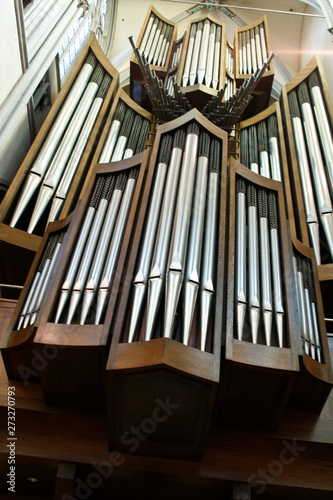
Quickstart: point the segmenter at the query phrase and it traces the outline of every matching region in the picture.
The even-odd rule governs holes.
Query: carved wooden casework
[[[132,284],[138,264],[137,259],[137,250],[142,243],[139,239],[139,235],[135,235],[136,246],[131,249],[123,287],[113,325],[113,336],[107,366],[107,387],[110,449],[115,447],[125,453],[129,451],[130,440],[134,438],[132,425],[147,426],[147,431],[150,421],[155,430],[137,448],[130,451],[151,455],[161,454],[165,456],[192,459],[201,458],[213,408],[219,375],[222,320],[226,232],[226,157],[227,134],[207,121],[196,109],[167,124],[159,126],[149,167],[143,198],[145,202],[140,208],[138,227],[143,226],[148,216],[148,201],[151,196],[154,179],[156,175],[159,149],[166,135],[194,123],[198,125],[201,131],[206,131],[212,139],[219,141],[221,148],[219,161],[221,169],[220,178],[219,233],[216,251],[216,298],[207,340],[204,350],[200,350],[197,345],[197,332],[199,321],[199,313],[196,307],[191,333],[187,346],[182,343],[179,321],[176,319],[176,328],[170,338],[164,338],[160,323],[163,315],[163,296],[151,340],[143,341],[146,330],[147,307],[145,301],[133,341],[129,342],[130,317],[133,311],[134,290]],[[176,406],[164,421],[151,420],[157,412],[162,413],[161,407],[167,401]],[[179,304],[177,318],[183,315]]]
[[[33,254],[37,252],[46,227],[50,206],[43,213],[32,233],[27,232],[29,223],[37,198],[38,188],[20,217],[14,227],[9,226],[29,172],[46,142],[56,131],[56,126],[53,126],[70,93],[78,81],[80,73],[89,57],[96,59],[96,64],[101,66],[100,74],[95,78],[101,78],[101,71],[105,84],[105,88],[99,87],[102,101],[98,110],[96,105],[96,114],[92,120],[92,114],[88,114],[85,123],[88,136],[85,142],[81,144],[79,160],[76,164],[75,174],[71,181],[69,190],[66,196],[67,206],[75,206],[84,178],[87,174],[96,145],[119,82],[119,74],[111,64],[102,51],[94,35],[91,35],[49,113],[28,153],[9,188],[0,207],[0,225],[1,257],[5,262],[8,256],[14,252],[21,264],[22,269],[19,273],[15,268],[12,269],[5,264],[2,268],[6,269],[3,281],[10,283],[23,283],[27,275],[33,259]],[[63,218],[69,213],[64,206],[55,220]],[[88,132],[88,120],[91,125]],[[66,116],[71,116],[68,111]],[[80,141],[78,137],[76,144]]]
[[[192,27],[208,20],[221,30],[218,88],[198,83],[181,88],[196,109],[153,130],[153,115],[137,104],[121,89],[116,92],[118,74],[105,58],[93,36],[85,47],[0,208],[0,238],[3,261],[22,260],[25,285],[17,303],[0,299],[0,312],[7,329],[1,348],[9,379],[40,382],[45,404],[74,410],[51,409],[59,415],[91,419],[84,412],[98,412],[95,422],[103,422],[104,429],[99,440],[104,449],[108,426],[109,450],[128,454],[192,460],[202,460],[208,433],[221,436],[218,445],[222,450],[228,426],[277,429],[284,409],[320,413],[333,384],[324,316],[331,308],[333,264],[316,265],[313,251],[307,246],[309,242],[288,104],[288,93],[315,72],[319,78],[332,133],[332,105],[319,60],[315,59],[284,89],[282,102],[291,166],[288,170],[280,105],[276,103],[242,123],[228,134],[208,121],[198,110],[220,90],[227,79],[239,87],[256,69],[240,67],[240,52],[251,39],[262,28],[261,42],[269,55],[270,45],[266,16],[236,31],[235,47],[227,41],[223,24],[208,16],[192,22],[183,37],[176,41],[176,24],[166,19],[151,6],[137,42],[138,47],[160,26],[160,51],[167,32],[164,63],[155,52],[151,55],[154,69],[165,84],[173,77],[181,84]],[[174,328],[165,335],[168,313],[164,312],[169,291],[163,291],[152,333],[147,340],[148,299],[144,298],[135,329],[131,330],[136,290],[141,283],[136,272],[145,249],[146,233],[156,186],[164,142],[170,146],[179,131],[191,136],[196,126],[199,130],[198,149],[204,134],[221,149],[209,149],[207,164],[216,156],[219,163],[217,216],[205,219],[202,240],[210,232],[209,220],[217,221],[211,252],[215,253],[212,286],[201,289],[213,304],[207,325],[207,337],[203,335],[204,301],[197,300],[187,338],[184,333],[187,309],[183,282],[174,316]],[[113,79],[58,220],[49,225],[44,235],[29,234],[23,229],[11,228],[8,223],[25,177],[55,120],[89,52],[93,54]],[[128,178],[135,169],[137,178],[115,258],[114,273],[107,284],[101,282],[98,289],[106,298],[106,307],[96,321],[97,295],[83,321],[84,294],[80,296],[76,311],[69,320],[71,306],[69,299],[57,317],[73,256],[78,246],[98,181],[105,187],[111,176]],[[239,181],[251,200],[255,193],[265,193],[277,210],[271,222],[278,244],[276,253],[280,268],[282,313],[274,302],[271,317],[271,334],[268,339],[262,309],[257,333],[254,337],[248,303],[240,336],[238,330],[240,319],[236,278],[239,272],[237,228]],[[242,134],[269,122],[273,117],[277,125],[276,148],[281,169],[281,183],[258,175],[233,158],[227,166],[227,154],[234,156],[244,163]],[[129,110],[133,113],[132,123],[138,118],[147,125],[140,148],[121,161],[101,161],[115,120],[119,131],[125,123],[124,115]],[[51,239],[65,231],[57,259],[39,296],[43,300],[29,313],[31,322],[21,318],[38,273],[42,273]],[[316,314],[317,333],[302,329],[297,274],[294,270],[293,252],[309,271],[303,290]],[[274,73],[272,64],[256,90],[254,104],[246,115],[267,106]],[[132,94],[142,85],[142,77],[133,54],[130,65]],[[94,267],[94,258],[107,229],[104,225],[99,234],[88,270]],[[194,234],[196,206],[194,186],[189,234]],[[244,256],[247,280],[253,279],[248,247]],[[253,232],[248,213],[245,217],[247,237]],[[207,213],[211,194],[204,192],[204,205]],[[128,457],[129,462],[141,468],[139,457]],[[173,267],[166,280],[170,289],[171,276],[180,270]],[[74,297],[78,290],[74,281],[68,287]],[[155,245],[159,234],[151,232],[151,240]],[[170,204],[174,227],[178,222]],[[286,439],[283,427],[278,438]],[[180,190],[176,175],[172,182]],[[190,285],[198,284],[191,274]],[[246,488],[235,488],[235,495]],[[276,438],[265,430],[275,444]],[[151,282],[159,277],[151,273]],[[274,280],[272,267],[268,274]],[[119,119],[120,107],[125,110]],[[8,276],[17,276],[9,269]],[[263,276],[258,265],[258,277]],[[196,158],[197,173],[200,161]]]
[[[99,385],[96,380],[103,379],[103,350],[108,338],[106,333],[102,334],[103,328],[101,324],[93,328],[91,324],[78,328],[78,324],[74,325],[56,324],[52,323],[49,306],[39,314],[43,319],[43,324],[36,337],[36,344],[32,344],[39,324],[39,317],[30,323],[23,320],[19,330],[16,330],[21,312],[24,305],[49,239],[49,234],[68,224],[73,216],[69,216],[59,221],[50,224],[32,266],[5,339],[3,354],[10,377],[21,378],[23,373],[16,366],[24,364],[31,373],[35,370],[32,366],[36,360],[34,353],[38,352],[41,357],[54,349],[58,352],[48,360],[47,367],[41,376],[42,385],[45,389],[45,400],[55,405],[60,404],[71,407],[86,405],[90,407],[95,404],[86,400],[77,388],[79,377],[88,378],[97,409],[102,407],[104,398],[103,383]],[[151,114],[133,102],[123,90],[118,90],[91,161],[91,165],[95,165],[100,158],[116,157],[127,157],[127,160],[107,164],[101,170],[106,177],[109,169],[117,173],[123,169],[128,172],[137,165],[140,171],[137,187],[139,193],[143,183],[145,167],[150,152],[132,157],[136,151],[141,151],[150,142]],[[65,254],[58,267],[65,272],[65,266],[73,250],[73,245],[78,234],[77,224],[80,228],[80,217],[83,217],[86,203],[97,175],[102,175],[96,166],[90,168],[85,180],[79,202],[80,209],[74,213],[70,228],[69,241],[66,245]],[[72,364],[72,360],[83,355],[85,349],[89,367],[96,370],[94,377],[91,372],[82,368],[83,374],[79,371],[73,378],[64,401],[59,403],[62,397],[64,371],[67,363]],[[52,276],[51,299],[53,308],[57,291],[53,279],[57,282],[59,275],[57,270],[57,276]],[[75,208],[74,199],[67,199],[62,210],[67,213]],[[57,375],[49,385],[45,383],[54,371]],[[38,380],[41,371],[37,370],[37,376],[32,378]],[[137,203],[138,194],[136,194],[133,202]],[[127,122],[126,136],[123,128]],[[88,346],[92,349],[93,353],[91,356]],[[116,126],[112,128],[116,120]]]
[[[292,255],[288,224],[285,214],[284,196],[281,183],[263,177],[251,171],[232,158],[229,169],[230,189],[228,200],[229,213],[228,287],[225,344],[225,361],[222,367],[220,391],[217,402],[216,415],[217,421],[226,424],[250,426],[256,427],[261,426],[276,427],[282,410],[286,403],[295,372],[299,369],[297,356],[298,350],[296,334],[294,289],[291,280],[292,264]],[[250,306],[251,290],[245,291],[247,297],[245,315],[241,314],[242,309],[239,305],[242,299],[237,300],[237,277],[241,271],[241,265],[237,258],[237,216],[239,208],[238,187],[238,178],[244,184],[248,201],[255,195],[259,196],[259,192],[265,192],[269,200],[272,195],[276,201],[277,218],[273,229],[277,230],[282,288],[279,292],[283,311],[280,327],[275,321],[281,308],[272,303],[271,336],[268,343],[265,327],[265,309],[261,310],[255,339],[252,327],[252,310]],[[258,278],[259,298],[263,292],[263,284],[257,275],[251,278],[251,271],[254,265],[250,256],[250,241],[248,238],[246,254],[247,264],[245,280],[247,284]],[[248,209],[247,222],[247,236],[259,232],[260,217],[257,213],[255,226],[250,226],[250,215]],[[261,280],[263,276],[258,260],[258,270]],[[243,323],[242,334],[238,332],[241,320]],[[272,275],[271,287],[275,287]],[[269,272],[273,274],[274,264]],[[278,288],[272,293],[278,295]],[[272,222],[269,214],[270,227]],[[278,335],[281,327],[281,337]]]

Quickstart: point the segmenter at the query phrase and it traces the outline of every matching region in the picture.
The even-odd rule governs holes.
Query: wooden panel
[[[201,459],[204,442],[206,435],[207,423],[210,419],[210,409],[215,399],[215,386],[188,378],[165,369],[148,370],[143,371],[123,374],[116,373],[108,379],[109,387],[112,391],[112,402],[109,407],[111,432],[109,444],[110,450],[117,449],[125,453],[137,453],[141,455],[160,456],[185,459]],[[144,437],[138,437],[137,427]]]
[[[281,99],[282,115],[284,122],[289,165],[289,172],[291,183],[291,192],[294,209],[297,238],[306,246],[312,244],[309,234],[307,223],[307,217],[302,187],[300,169],[298,161],[296,146],[288,97],[291,91],[296,91],[300,84],[307,81],[312,73],[317,73],[331,135],[333,130],[333,106],[328,85],[324,72],[322,64],[318,56],[314,56],[304,68],[289,82],[282,88]],[[328,249],[327,239],[321,226],[319,230],[321,263],[322,264],[317,267],[323,301],[325,318],[327,318],[326,325],[327,332],[332,332],[332,310],[330,297],[332,293],[333,273],[333,267],[331,255]],[[319,214],[317,214],[319,221],[319,225],[321,225]],[[332,193],[330,193],[332,202]]]
[[[0,301],[0,321],[1,329],[0,327],[1,334],[0,338],[1,340],[2,336],[6,330],[10,322],[16,306],[17,301],[8,299],[1,298]]]

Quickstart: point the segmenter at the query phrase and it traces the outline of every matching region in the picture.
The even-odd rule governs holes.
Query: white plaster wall
[[[234,9],[235,13],[247,23],[245,24],[250,24],[256,21],[265,14],[267,18],[270,39],[271,49],[279,58],[293,77],[298,73],[298,54],[303,17],[290,14],[278,14],[264,11],[267,9],[286,11],[303,12],[306,6],[297,0],[280,0],[276,2],[261,0],[252,0],[254,1],[239,2],[248,6],[252,5],[253,7],[258,8],[262,7],[263,11],[255,11],[238,9]]]
[[[5,99],[13,86],[20,77],[22,73],[21,61],[19,49],[17,29],[14,5],[14,0],[2,0],[1,4],[0,27],[0,47],[3,47],[0,51],[0,105]]]
[[[304,21],[301,39],[300,64],[300,69],[304,68],[306,65],[315,54],[319,55],[321,62],[322,62],[326,79],[331,90],[331,95],[333,98],[333,36],[328,31],[328,27],[326,21],[323,19],[311,19],[309,18]],[[309,7],[306,12],[314,12],[313,9]]]

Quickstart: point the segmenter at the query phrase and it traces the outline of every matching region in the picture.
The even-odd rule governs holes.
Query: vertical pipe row
[[[226,85],[224,95],[224,100],[227,101],[234,95],[236,90],[235,87],[235,80],[226,75]]]
[[[238,176],[236,180],[236,255],[235,296],[236,302],[235,313],[237,320],[237,329],[235,334],[239,340],[243,340],[257,344],[274,345],[282,348],[285,344],[283,294],[281,262],[281,254],[276,196],[275,192],[260,188]]]
[[[55,316],[55,322],[78,323],[82,324],[91,323],[99,324],[104,313],[114,274],[116,264],[136,183],[138,172],[136,167],[127,172],[97,176],[90,201],[82,222],[80,232],[67,267],[64,280],[61,286]],[[99,162],[112,162],[131,157],[144,149],[150,122],[127,106],[123,101],[119,100],[109,132],[106,138]]]
[[[227,43],[226,50],[226,67],[228,71],[232,74],[234,73],[234,55],[233,50]]]
[[[202,350],[211,349],[207,342],[209,335],[215,296],[217,227],[219,215],[219,204],[221,149],[220,141],[212,138],[207,132],[201,131],[195,122],[191,122],[186,129],[178,129],[171,140],[167,135],[162,136],[149,210],[146,217],[145,228],[132,287],[127,334],[124,338],[131,342],[141,339],[148,340],[159,337],[173,338],[182,342],[186,345],[193,345]],[[166,141],[169,155],[163,153]],[[162,167],[163,177],[159,176]]]
[[[164,22],[155,15],[151,13],[139,47],[140,53],[144,55],[148,63],[157,66],[164,66],[165,64],[167,55],[172,38],[173,31],[173,27],[167,23]]]
[[[238,44],[239,74],[250,74],[255,73],[257,69],[261,67],[263,63],[267,62],[268,56],[266,37],[265,26],[264,21],[261,24],[250,29],[246,29],[238,32]]]
[[[319,362],[325,362],[322,358],[322,349],[318,321],[318,315],[316,303],[317,302],[315,293],[312,266],[311,261],[294,250],[293,260],[294,264],[294,274],[296,285],[296,293],[298,306],[297,310],[299,318],[300,330],[302,345],[305,352],[315,360]]]
[[[50,282],[63,242],[66,231],[66,229],[52,234],[48,238],[44,250],[28,291],[19,316],[16,329],[19,330],[33,324],[36,320],[47,288]]]
[[[207,19],[203,22],[193,23],[191,26],[182,77],[182,86],[192,86],[197,83],[202,84],[215,89],[219,89],[220,81],[219,75],[220,69],[221,43],[222,31],[221,27]]]
[[[46,215],[48,221],[55,220],[59,214],[70,187],[73,178],[105,97],[113,79],[103,69],[98,63],[94,54],[90,52],[85,62],[65,100],[28,173],[10,223],[10,226],[26,230],[30,233],[40,231],[40,227]],[[21,216],[30,217],[30,222],[21,221]]]
[[[317,264],[321,264],[324,257],[325,263],[333,261],[333,215],[332,211],[333,189],[332,163],[333,159],[332,138],[332,133],[317,72],[312,72],[307,81],[303,81],[297,88],[288,93],[288,101],[296,150],[308,230],[311,244],[315,251]]]
[[[172,68],[178,65],[180,59],[183,43],[183,39],[180,39],[182,40],[176,42],[174,46],[174,51],[173,51],[171,63],[170,68]]]
[[[277,115],[273,114],[265,120],[251,126],[246,129],[242,129],[241,134],[241,143],[244,145],[241,151],[247,150],[250,157],[257,158],[255,162],[260,168],[260,169],[249,167],[254,171],[268,178],[282,182],[283,177],[282,172],[282,168],[280,148],[279,144],[280,138],[278,127]],[[242,152],[241,155],[241,162],[245,165],[242,158]]]

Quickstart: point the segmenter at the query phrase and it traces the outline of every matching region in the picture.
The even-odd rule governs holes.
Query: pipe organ
[[[332,263],[333,248],[332,183],[332,123],[329,97],[324,90],[320,62],[314,57],[303,71],[303,78],[289,82],[283,90],[283,111],[287,126],[290,151],[293,156],[291,162],[291,175],[294,185],[294,196],[296,196],[296,182],[298,182],[297,191],[297,211],[302,210],[302,217],[303,226],[298,228],[300,239],[314,248],[318,266]]]
[[[7,256],[15,245],[26,263],[25,284],[0,348],[9,378],[20,379],[20,366],[32,364],[32,351],[57,350],[34,380],[40,384],[47,405],[107,413],[109,448],[127,452],[132,426],[141,423],[156,408],[156,401],[172,400],[174,411],[164,426],[140,445],[139,454],[193,460],[202,459],[211,422],[218,427],[224,425],[277,428],[283,410],[293,408],[320,413],[333,385],[325,319],[330,314],[325,292],[332,290],[333,221],[332,208],[333,185],[332,106],[320,62],[317,58],[283,88],[281,101],[268,106],[274,73],[267,18],[236,30],[234,44],[228,42],[223,24],[210,15],[191,22],[183,36],[177,39],[177,26],[150,7],[137,42],[130,38],[134,53],[130,61],[131,97],[118,87],[119,77],[91,37],[0,207],[0,239]]]

